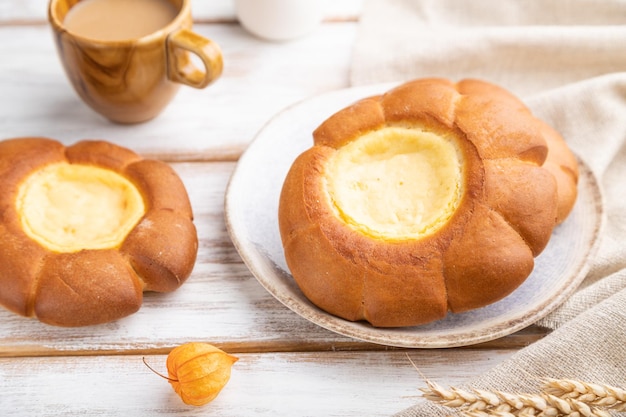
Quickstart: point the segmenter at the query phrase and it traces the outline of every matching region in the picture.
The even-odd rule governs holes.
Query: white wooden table
[[[348,87],[351,50],[357,31],[361,0],[327,1],[326,21],[311,35],[291,42],[269,43],[250,36],[236,22],[232,0],[194,1],[195,31],[220,43],[226,63],[222,79],[202,92],[184,87],[163,114],[149,123],[132,126],[113,125],[91,111],[78,99],[66,79],[56,55],[46,17],[47,0],[0,0],[0,139],[21,136],[48,136],[69,144],[84,138],[107,139],[149,157],[169,161],[185,182],[192,201],[200,242],[198,261],[191,277],[183,287],[171,294],[146,294],[143,308],[131,317],[106,325],[72,329],[52,327],[0,310],[0,413],[4,416],[221,416],[336,416],[391,415],[422,400],[417,389],[425,384],[407,358],[407,352],[425,377],[446,384],[457,384],[496,365],[522,347],[545,335],[533,327],[496,341],[472,347],[435,350],[403,350],[362,342],[329,332],[301,318],[273,298],[248,271],[230,241],[224,222],[223,204],[226,185],[241,153],[264,123],[288,105],[319,93]],[[164,372],[166,355],[174,346],[191,341],[209,342],[241,358],[233,367],[231,381],[212,404],[199,408],[184,405],[166,382],[154,374],[142,363],[143,356],[155,368]]]

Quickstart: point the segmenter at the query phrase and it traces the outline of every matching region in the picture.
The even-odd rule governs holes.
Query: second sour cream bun
[[[514,291],[533,271],[535,257],[546,247],[554,227],[567,217],[577,197],[578,162],[556,130],[534,116],[522,102],[506,90],[481,80],[464,80],[456,83],[443,79],[418,79],[396,87],[380,96],[365,98],[327,118],[313,133],[314,144],[294,161],[282,187],[279,208],[279,224],[287,265],[304,295],[324,311],[351,321],[365,320],[378,327],[415,326],[444,318],[448,312],[463,312],[492,304]]]

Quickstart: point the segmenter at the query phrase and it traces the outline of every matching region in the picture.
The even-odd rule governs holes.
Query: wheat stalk
[[[608,385],[604,384],[596,384],[568,379],[547,379],[544,383],[544,390],[549,393],[562,398],[573,398],[595,406],[607,408],[616,411],[626,411],[626,390]]]
[[[550,393],[532,394],[514,394],[498,391],[488,391],[475,389],[465,390],[453,387],[446,389],[431,381],[427,381],[427,387],[421,389],[425,399],[449,407],[460,409],[467,417],[482,417],[486,416],[509,417],[525,417],[529,416],[546,417],[557,417],[561,416],[576,417],[610,417],[609,412],[593,408],[588,404],[576,398],[567,397],[563,398]]]

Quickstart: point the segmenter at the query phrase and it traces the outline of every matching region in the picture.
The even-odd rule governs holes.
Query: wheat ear
[[[474,389],[470,391],[452,387],[447,389],[431,381],[427,381],[427,387],[421,389],[426,399],[440,404],[444,406],[460,409],[468,417],[494,416],[505,417],[515,416],[520,417],[532,416],[545,417],[557,417],[561,416],[578,417],[610,417],[609,413],[602,410],[593,409],[587,404],[575,398],[561,398],[551,394],[514,394],[497,391],[496,392]]]
[[[597,384],[568,379],[547,379],[544,383],[544,387],[545,391],[553,395],[563,398],[574,398],[592,405],[600,407],[604,407],[616,411],[626,411],[626,390],[616,387],[604,384]]]

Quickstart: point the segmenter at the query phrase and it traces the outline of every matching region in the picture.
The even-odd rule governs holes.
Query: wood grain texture
[[[476,373],[482,372],[508,358],[514,350],[473,350],[410,351],[410,358],[419,367],[419,373],[410,363],[405,352],[332,352],[296,354],[286,353],[242,354],[232,369],[231,379],[214,402],[199,408],[184,405],[166,381],[154,374],[143,364],[141,356],[0,359],[0,407],[5,417],[41,416],[112,415],[142,417],[167,415],[236,417],[257,416],[377,416],[389,415],[422,401],[419,388],[424,386],[424,377],[444,385],[459,385]],[[165,355],[151,355],[145,357],[147,363],[160,372],[165,372]]]
[[[195,25],[196,31],[220,44],[224,55],[224,71],[220,79],[204,90],[182,87],[174,99],[159,117],[144,124],[129,126],[113,124],[87,107],[74,92],[65,76],[55,50],[50,29],[43,27],[0,27],[0,38],[14,38],[20,41],[3,43],[0,47],[1,54],[20,58],[0,60],[0,84],[1,134],[3,138],[38,135],[52,137],[67,144],[85,138],[100,138],[128,147],[145,156],[171,161],[193,161],[236,160],[266,121],[289,105],[313,95],[347,86],[351,45],[356,31],[356,23],[330,23],[320,27],[315,35],[286,43],[270,43],[256,39],[236,25]]]
[[[47,0],[0,1],[0,38],[11,41],[0,42],[0,139],[19,136],[48,136],[69,144],[81,139],[105,139],[149,157],[169,161],[184,181],[190,196],[200,240],[198,262],[185,286],[170,294],[147,294],[139,312],[125,319],[105,325],[71,329],[53,327],[0,310],[0,411],[7,417],[99,415],[160,416],[341,416],[390,415],[420,401],[418,389],[424,381],[405,356],[408,352],[424,376],[444,384],[458,384],[493,367],[547,332],[534,326],[501,339],[468,348],[437,350],[403,350],[361,342],[330,332],[302,318],[273,298],[249,272],[229,239],[224,220],[224,192],[238,158],[262,126],[284,108],[313,95],[348,87],[352,46],[358,29],[358,16],[363,0],[326,0],[326,20],[312,35],[286,43],[265,42],[253,37],[236,23],[233,0],[193,0],[194,30],[218,42],[224,54],[224,73],[217,83],[202,91],[182,87],[174,100],[156,120],[136,126],[113,125],[87,108],[72,90],[58,59],[46,18]],[[164,371],[165,356],[174,346],[191,341],[207,341],[239,356],[229,384],[215,402],[199,409],[183,405],[167,382],[150,372],[141,361],[143,355],[158,370]]]

